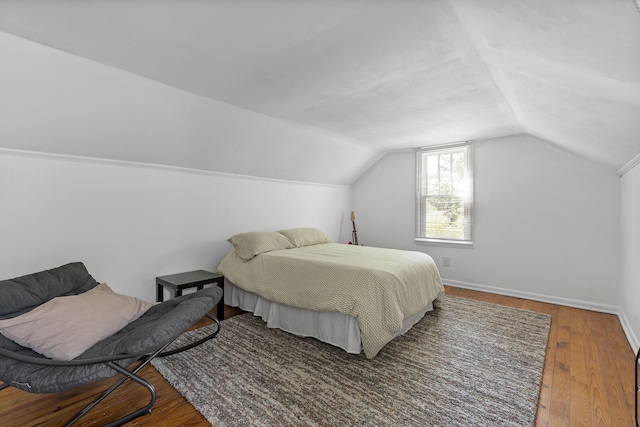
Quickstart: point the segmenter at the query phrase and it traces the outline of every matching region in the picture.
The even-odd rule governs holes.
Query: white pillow
[[[233,245],[236,251],[237,255],[245,261],[249,261],[254,257],[262,253],[277,250],[294,248],[294,245],[284,236],[276,232],[248,232],[233,235],[227,241]]]
[[[105,284],[101,284],[82,294],[71,296],[57,297],[22,315],[10,319],[0,320],[0,333],[14,342],[53,359],[70,360],[78,356],[98,342],[114,334],[146,312],[153,304],[128,296],[115,293]]]
[[[277,231],[284,236],[297,247],[301,247],[306,246],[327,243],[334,243],[334,240],[326,234],[320,230],[312,227],[305,227],[301,228],[294,228]]]

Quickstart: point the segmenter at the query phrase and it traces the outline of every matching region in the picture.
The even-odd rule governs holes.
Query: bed
[[[444,289],[435,262],[427,255],[420,252],[339,244],[321,231],[313,228],[297,228],[274,232],[253,232],[236,234],[228,240],[234,246],[220,262],[217,271],[225,276],[225,303],[261,316],[270,325],[301,336],[310,336],[339,347],[351,353],[363,352],[367,358],[372,358],[392,339],[405,332],[433,308],[433,303],[444,297]]]

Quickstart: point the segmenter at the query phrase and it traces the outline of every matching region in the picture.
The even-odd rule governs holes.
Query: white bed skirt
[[[312,337],[343,349],[348,353],[359,354],[362,350],[360,331],[355,317],[336,312],[319,312],[285,305],[269,301],[237,287],[225,279],[224,296],[224,301],[227,305],[240,308],[262,318],[269,328],[277,328],[302,337]],[[434,309],[431,303],[420,312],[404,320],[402,330],[396,336],[404,334],[428,312]]]

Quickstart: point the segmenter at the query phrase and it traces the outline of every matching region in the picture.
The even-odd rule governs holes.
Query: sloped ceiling
[[[202,1],[134,0],[49,1],[1,0],[0,5],[0,30],[215,100],[322,131],[379,152],[460,141],[527,133],[616,171],[640,153],[640,15],[634,0],[388,0],[266,0]],[[337,150],[334,139],[327,149]],[[118,151],[107,155],[118,159]]]

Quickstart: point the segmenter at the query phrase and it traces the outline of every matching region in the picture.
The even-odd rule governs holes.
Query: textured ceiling
[[[262,114],[322,130],[379,152],[458,141],[527,133],[616,171],[640,152],[640,15],[634,0],[421,0],[349,0],[190,1],[144,0],[38,1],[30,0],[0,0],[0,30],[197,94]]]

